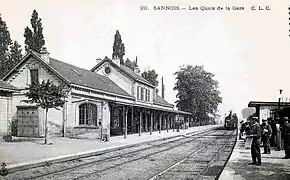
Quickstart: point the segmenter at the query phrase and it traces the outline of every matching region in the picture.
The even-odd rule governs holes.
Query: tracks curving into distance
[[[148,148],[145,148],[141,149],[121,155],[122,158],[126,158],[126,155],[136,154],[134,153],[138,152],[143,152],[146,150],[152,150],[155,152],[149,152],[146,154],[142,156],[136,157],[110,166],[102,169],[98,169],[88,173],[78,176],[72,179],[75,180],[86,179],[90,177],[91,176],[97,175],[100,173],[107,171],[111,169],[117,168],[124,165],[140,160],[142,160],[154,155],[165,152],[174,148],[178,147],[187,143],[191,143],[196,140],[202,137],[202,136],[199,135],[206,133],[209,133],[209,131],[206,131],[207,132],[202,132],[188,136],[183,137],[180,139],[175,140],[162,143],[158,145],[154,145]],[[169,147],[165,147],[169,144],[171,145]],[[214,132],[214,130],[209,130],[212,131]]]
[[[118,169],[118,168],[127,164],[132,163],[139,160],[143,160],[149,157],[169,151],[182,145],[183,147],[185,143],[192,143],[196,140],[200,138],[208,137],[208,134],[204,136],[192,136],[195,138],[181,143],[175,144],[169,147],[156,151],[155,152],[146,154],[146,155],[135,158],[119,163],[113,165],[102,169],[95,170],[91,172],[75,177],[74,180],[84,179],[88,179],[89,178],[94,179],[95,177],[100,175],[101,173],[109,171],[111,169]],[[206,150],[207,148],[205,147],[201,147],[196,150],[188,155],[186,155],[186,157],[181,159],[181,160],[174,164],[169,167],[173,167],[179,164],[181,164],[190,157],[195,157],[192,155],[199,155],[200,152]],[[226,142],[219,150],[218,152],[210,162],[208,162],[208,165],[204,167],[202,171],[198,173],[196,177],[199,178],[206,170],[212,163],[214,160],[222,151],[227,144]],[[171,179],[175,179],[179,178],[181,172],[177,172],[174,177],[170,178]],[[209,136],[213,137],[224,138],[224,137],[228,138],[228,136],[219,136],[209,135]],[[166,170],[161,171],[166,173]],[[227,142],[229,142],[229,139],[227,139]],[[155,177],[159,177],[161,176],[157,176]],[[150,179],[154,179],[156,178],[152,178]]]
[[[216,144],[216,147],[209,151],[210,149],[206,147],[202,147],[197,150],[196,150],[190,154],[174,164],[152,176],[149,180],[164,179],[203,179],[202,177],[215,161],[221,161],[225,164],[227,161],[229,157],[229,155],[225,158],[221,160],[217,160],[218,157],[227,150],[231,155],[231,152],[236,141],[235,130],[233,130],[230,135],[223,135],[225,136],[218,135],[216,136],[225,137],[229,137],[226,141],[221,144]],[[203,154],[208,156],[202,160],[196,156],[197,154],[203,152],[201,151],[210,152],[215,152],[211,154],[205,154],[207,153]],[[218,177],[221,172],[222,169],[214,174],[211,174],[211,176]],[[187,166],[193,166],[194,164],[194,168],[190,168]]]
[[[179,137],[171,138],[167,140],[162,139],[153,142],[143,143],[147,145],[143,148],[136,148],[136,150],[128,150],[120,149],[120,154],[116,155],[109,155],[102,158],[95,158],[97,159],[92,158],[92,160],[87,160],[86,162],[82,162],[82,160],[87,158],[81,158],[76,160],[77,162],[67,166],[63,167],[60,165],[52,170],[47,170],[52,166],[56,166],[62,163],[52,164],[48,167],[44,167],[34,168],[34,170],[29,176],[29,173],[24,173],[24,175],[28,175],[26,177],[21,174],[21,171],[10,174],[10,177],[12,174],[12,179],[18,179],[20,174],[21,179],[46,179],[52,176],[57,176],[63,174],[67,174],[83,168],[99,165],[103,163],[109,163],[127,157],[133,156],[141,152],[147,152],[145,155],[128,160],[103,169],[99,169],[92,172],[79,175],[73,179],[82,179],[95,174],[111,169],[116,168],[125,164],[146,158],[153,155],[167,151],[171,149],[182,145],[188,143],[192,142],[204,136],[203,134],[208,135],[215,135],[215,130],[212,129],[200,132],[195,132]],[[111,153],[110,152],[99,155],[96,155],[96,157]],[[45,168],[46,170],[41,171],[41,168]],[[51,179],[56,179],[52,177]]]

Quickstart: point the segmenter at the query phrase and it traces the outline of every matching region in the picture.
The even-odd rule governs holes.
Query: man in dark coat
[[[258,118],[253,118],[254,122],[253,127],[252,125],[251,131],[249,136],[253,138],[251,146],[252,164],[251,162],[249,165],[256,165],[260,166],[261,164],[261,160],[260,145],[261,133],[261,129]]]
[[[242,137],[245,130],[245,124],[243,120],[239,123],[241,124],[239,136],[239,139],[244,139]]]
[[[263,154],[269,154],[271,153],[270,146],[270,138],[272,134],[272,129],[270,125],[268,124],[266,119],[263,119],[262,122],[263,122],[261,126],[262,133],[262,137],[261,137],[263,144],[264,150]]]
[[[289,159],[290,157],[290,123],[288,118],[285,118],[285,122],[282,127],[281,130],[284,134],[284,143],[285,157],[282,159]]]
[[[276,144],[275,139],[277,135],[276,125],[275,121],[271,118],[268,118],[268,123],[271,127],[272,131],[272,134],[270,138],[270,146],[272,147],[276,147]]]

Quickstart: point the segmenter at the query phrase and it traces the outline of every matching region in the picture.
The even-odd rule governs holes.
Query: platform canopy
[[[278,108],[278,102],[270,102],[254,101],[250,101],[248,105],[248,107],[258,107],[265,106],[263,107],[272,106],[270,107],[277,106]],[[290,102],[280,102],[280,106],[283,107],[290,107]]]

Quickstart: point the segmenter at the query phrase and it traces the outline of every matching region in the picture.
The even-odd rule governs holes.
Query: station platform
[[[151,136],[149,132],[145,132],[140,135],[136,134],[127,135],[126,139],[122,136],[116,136],[110,137],[110,142],[102,142],[97,139],[75,139],[63,137],[58,137],[48,138],[48,144],[44,145],[44,139],[42,138],[30,140],[18,138],[16,142],[0,142],[0,163],[6,163],[7,167],[6,168],[12,172],[17,170],[30,168],[45,165],[46,162],[53,163],[68,160],[95,154],[102,153],[113,150],[132,146],[132,145],[160,139],[165,139],[178,136],[184,135],[190,133],[213,129],[222,125],[208,125],[206,126],[201,126],[191,127],[187,129],[180,129],[179,132],[171,130],[168,132],[165,130],[160,133],[158,132],[153,132]]]
[[[231,156],[219,178],[219,180],[277,180],[290,180],[290,159],[282,159],[285,155],[284,150],[278,151],[271,149],[271,154],[261,154],[262,158],[262,162],[261,166],[251,165],[247,165],[252,162],[251,155],[251,150],[244,147],[245,143],[244,140],[237,140],[236,144]],[[261,153],[263,153],[263,147],[261,147]]]

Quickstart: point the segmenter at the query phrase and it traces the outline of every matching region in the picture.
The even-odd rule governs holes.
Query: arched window
[[[92,103],[84,103],[79,106],[79,125],[93,125],[97,126],[98,125],[97,122],[98,122],[97,117],[97,105],[96,105]]]

